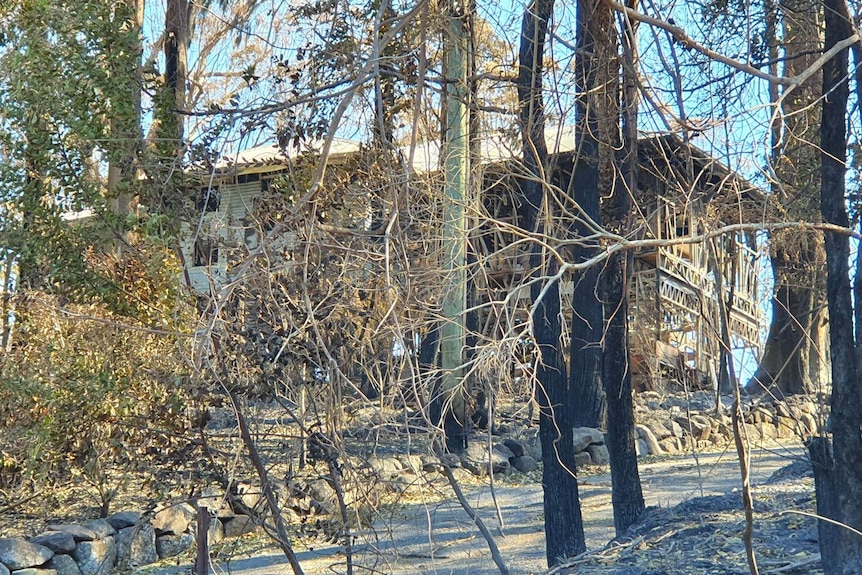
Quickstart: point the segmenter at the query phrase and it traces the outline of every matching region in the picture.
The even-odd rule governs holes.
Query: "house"
[[[630,333],[634,382],[641,390],[671,384],[716,385],[720,347],[719,297],[730,302],[728,323],[733,345],[758,353],[760,344],[760,315],[757,241],[753,236],[739,233],[725,234],[710,245],[690,240],[726,223],[756,221],[765,201],[759,189],[702,151],[674,135],[644,136],[639,143],[639,185],[633,229],[635,239],[658,240],[634,251],[629,284]],[[229,252],[253,250],[267,226],[256,220],[255,204],[282,181],[298,178],[303,154],[299,149],[262,146],[241,152],[205,174],[196,193],[197,220],[187,223],[188,240],[183,244],[188,284],[202,294],[230,280]],[[519,152],[516,141],[507,147],[503,139],[481,143],[482,198],[472,217],[477,220],[470,243],[475,274],[471,272],[477,345],[501,337],[514,321],[524,321],[530,291],[522,284],[529,260],[513,241],[518,199],[514,164]],[[339,227],[360,232],[375,229],[373,198],[361,191],[341,200]],[[358,178],[355,161],[364,148],[354,141],[335,139],[329,161],[333,178],[343,178],[345,190]],[[547,134],[549,149],[555,150],[553,180],[562,189],[573,168],[575,147],[571,129]],[[437,172],[439,147],[429,144],[402,151],[401,160],[413,177],[429,177]],[[572,277],[563,278],[562,297],[571,297]],[[319,143],[308,146],[313,153]],[[290,235],[280,241],[293,242]]]

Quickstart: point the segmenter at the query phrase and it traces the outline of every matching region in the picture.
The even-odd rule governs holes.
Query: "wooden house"
[[[639,188],[635,197],[634,238],[649,241],[634,251],[629,283],[629,310],[633,377],[638,388],[652,388],[668,384],[715,385],[718,371],[720,320],[719,296],[729,303],[729,327],[733,346],[751,349],[756,356],[760,343],[760,314],[758,298],[758,254],[753,236],[729,232],[708,243],[695,240],[726,224],[754,221],[763,208],[764,197],[757,188],[702,151],[672,135],[643,137],[639,144]],[[516,177],[517,150],[500,143],[482,143],[478,170],[484,174],[481,199],[473,217],[478,219],[471,242],[474,263],[472,304],[479,310],[476,330],[479,344],[504,336],[519,316],[522,321],[529,306],[529,289],[523,285],[529,259],[513,243],[518,200]],[[266,193],[272,182],[290,172],[295,154],[271,145],[245,151],[217,166],[197,192],[197,221],[188,223],[189,240],[183,244],[188,284],[203,294],[231,278],[226,251],[239,245],[252,249],[257,245],[260,226],[250,225],[255,201]],[[574,167],[575,144],[572,130],[548,135],[549,149],[555,150],[553,180],[563,191]],[[403,155],[412,159],[412,174],[430,174],[438,168],[440,148],[430,145]],[[336,140],[330,160],[334,172],[363,150],[355,141]],[[573,278],[565,278],[560,292],[570,298]],[[347,225],[367,226],[367,221]]]

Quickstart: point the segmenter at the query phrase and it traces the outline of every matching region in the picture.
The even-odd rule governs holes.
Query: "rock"
[[[683,432],[683,428],[677,421],[673,420],[670,423],[673,437],[679,438],[681,439],[684,435],[688,433],[688,431]]]
[[[642,425],[636,425],[637,435],[641,439],[647,444],[649,454],[658,455],[662,454],[662,450],[659,444],[658,439],[649,427]]]
[[[645,425],[653,434],[657,440],[661,440],[666,438],[672,436],[672,432],[663,424],[657,421],[653,421]]]
[[[106,519],[97,519],[83,524],[83,527],[89,529],[95,533],[97,539],[100,539],[114,535],[116,531]]]
[[[0,563],[0,575],[10,575],[10,572],[8,568],[2,563]]]
[[[575,454],[584,451],[591,444],[604,444],[604,436],[598,429],[586,427],[573,428],[573,442]]]
[[[513,451],[508,448],[505,444],[499,443],[492,446],[492,451],[497,453],[501,457],[506,457],[507,461],[511,461],[515,456]]]
[[[29,542],[22,538],[4,538],[0,540],[0,563],[4,564],[10,571],[14,571],[42,565],[50,559],[55,553],[47,547],[34,543]]]
[[[778,421],[778,433],[780,437],[792,437],[796,434],[798,425],[796,421],[789,417],[780,415],[777,417]]]
[[[511,461],[511,465],[517,470],[523,473],[529,473],[538,469],[538,464],[532,456],[528,455],[514,457]]]
[[[250,483],[241,482],[236,485],[236,493],[246,507],[250,510],[256,509],[262,503],[262,493],[261,488]]]
[[[307,486],[307,493],[312,499],[321,503],[330,503],[334,504],[336,497],[335,491],[327,479],[319,478],[309,482]]]
[[[421,472],[423,468],[423,461],[421,456],[414,454],[404,455],[400,456],[403,471],[407,473],[417,474]]]
[[[57,571],[53,569],[43,568],[26,568],[18,570],[12,571],[12,574],[17,575],[57,575]]]
[[[591,455],[586,451],[575,454],[575,462],[576,470],[581,469],[592,463]]]
[[[454,468],[460,467],[461,463],[460,457],[456,454],[452,453],[445,453],[441,454],[439,459],[440,463],[447,467]]]
[[[195,508],[205,507],[213,514],[218,517],[233,517],[235,513],[229,504],[225,492],[219,487],[211,486],[202,489],[200,495],[195,502]]]
[[[191,534],[184,534],[180,535],[163,535],[156,538],[156,547],[157,553],[160,559],[178,556],[184,553],[191,548],[194,538]]]
[[[251,533],[255,531],[257,527],[250,517],[246,515],[238,515],[224,522],[224,536],[227,538],[233,538],[238,537],[247,533]]]
[[[107,518],[107,522],[116,530],[118,531],[125,528],[133,526],[141,522],[142,518],[142,513],[137,511],[128,511],[116,513]]]
[[[55,570],[58,575],[81,575],[81,571],[77,564],[71,556],[64,554],[57,554],[45,564],[45,567]]]
[[[116,564],[117,550],[113,536],[105,538],[91,541],[85,541],[78,543],[75,550],[71,554],[81,571],[82,575],[108,575]]]
[[[679,438],[671,436],[666,438],[659,441],[659,444],[663,451],[667,453],[674,453],[678,452],[682,450],[682,445]]]
[[[384,457],[380,458],[374,457],[369,462],[372,469],[380,479],[387,480],[399,476],[403,468],[401,461],[394,457]]]
[[[598,465],[605,465],[609,463],[609,453],[606,445],[594,445],[587,446],[587,451],[591,458],[593,464]]]
[[[49,531],[34,537],[30,538],[30,542],[46,547],[55,553],[70,553],[75,547],[75,541],[71,534],[60,532],[53,532]]]
[[[646,456],[650,454],[648,444],[642,439],[636,439],[636,454],[638,457],[642,457]]]
[[[490,472],[495,473],[507,472],[510,468],[509,457],[511,453],[508,449],[504,451],[497,449],[495,445],[491,450],[489,455],[487,444],[471,443],[461,455],[461,466],[469,470],[475,475],[483,476]]]
[[[97,534],[93,531],[80,525],[66,524],[59,524],[55,525],[50,525],[46,528],[50,531],[62,532],[70,534],[74,538],[75,542],[90,541],[97,539]]]
[[[132,567],[139,567],[155,563],[159,559],[156,547],[155,527],[148,523],[122,528],[116,536],[117,556],[117,565],[122,571]]]
[[[461,467],[451,468],[452,475],[458,483],[461,483],[469,481],[473,479],[473,475],[470,471],[466,469]]]
[[[153,518],[152,524],[159,534],[181,534],[188,530],[189,526],[196,517],[196,511],[194,507],[188,503],[178,503],[180,504],[171,505],[158,511]]]
[[[788,406],[783,402],[779,402],[774,406],[775,410],[775,413],[779,416],[787,418],[792,418],[792,415],[790,411]]]
[[[526,442],[516,439],[510,438],[506,438],[503,443],[512,453],[515,458],[520,457],[526,455],[530,455],[530,450],[529,446]]]
[[[804,426],[805,431],[809,434],[814,435],[818,433],[818,428],[817,421],[812,414],[803,411],[798,421]]]

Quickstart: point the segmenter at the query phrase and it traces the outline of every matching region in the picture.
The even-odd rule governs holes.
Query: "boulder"
[[[423,461],[421,455],[412,454],[399,456],[402,466],[402,468],[405,473],[418,474],[423,470]]]
[[[96,539],[100,539],[114,535],[116,531],[106,519],[96,519],[83,524],[83,527],[91,530],[96,535]]]
[[[528,455],[514,457],[511,461],[511,465],[517,470],[523,473],[529,473],[538,469],[538,464],[532,456]]]
[[[661,440],[671,436],[672,432],[662,423],[658,421],[653,421],[644,425],[653,433],[657,440]]]
[[[57,571],[53,569],[43,568],[25,568],[19,570],[11,571],[15,575],[57,575]]]
[[[8,568],[2,563],[0,563],[0,575],[10,575],[10,572]]]
[[[666,438],[659,441],[659,444],[663,451],[667,453],[676,453],[682,450],[682,445],[680,439],[676,437],[671,436]]]
[[[152,524],[159,534],[173,534],[178,535],[187,531],[190,525],[196,516],[196,511],[194,507],[186,502],[168,506],[156,512],[155,516],[153,517]]]
[[[504,443],[499,443],[492,446],[492,451],[497,453],[499,456],[504,457],[510,462],[515,456],[514,452],[507,447]]]
[[[196,500],[194,505],[198,508],[205,507],[212,513],[219,517],[231,517],[235,514],[228,502],[225,492],[219,487],[211,486],[202,489],[200,495]]]
[[[799,421],[804,427],[805,431],[809,434],[815,435],[819,432],[817,421],[814,416],[807,412],[802,412]]]
[[[158,561],[158,554],[156,548],[155,528],[147,522],[142,524],[121,529],[116,536],[117,552],[117,565],[122,571],[129,568],[145,566]]]
[[[156,538],[156,548],[159,558],[163,559],[180,555],[184,553],[190,549],[194,541],[194,537],[188,533],[180,535],[163,535]]]
[[[251,510],[255,509],[261,504],[262,498],[262,492],[261,488],[250,483],[244,482],[239,482],[236,487],[236,493],[246,507]]]
[[[64,554],[57,554],[53,557],[45,565],[45,567],[56,571],[57,575],[81,575],[80,569],[75,561],[71,556]]]
[[[227,538],[233,538],[256,531],[257,527],[250,517],[246,515],[236,515],[236,516],[224,522],[224,536]]]
[[[636,427],[638,437],[645,442],[648,448],[648,454],[658,455],[662,454],[662,450],[659,444],[657,437],[650,428],[644,425],[637,424]]]
[[[83,541],[91,541],[98,538],[96,533],[92,530],[81,525],[67,524],[56,524],[47,526],[48,531],[51,531],[61,532],[70,534],[74,539],[76,543]]]
[[[592,463],[591,455],[586,451],[575,454],[575,462],[576,470],[581,469]]]
[[[506,438],[503,443],[512,453],[515,458],[531,454],[529,445],[525,442],[521,440],[510,438]]]
[[[381,480],[388,480],[399,476],[403,469],[401,461],[394,457],[374,457],[370,459],[369,463],[372,469]]]
[[[62,532],[53,532],[49,531],[34,537],[30,538],[30,542],[46,547],[56,553],[70,553],[75,547],[75,540],[70,534]]]
[[[78,543],[75,550],[71,554],[81,571],[82,575],[109,575],[116,563],[117,551],[113,536],[105,538],[91,541],[83,541]]]
[[[649,449],[646,442],[642,439],[636,439],[636,454],[638,457],[642,457],[646,456],[650,454]]]
[[[122,529],[136,525],[142,521],[142,513],[138,511],[128,511],[116,513],[107,518],[107,522],[116,530],[118,531]]]
[[[22,538],[4,538],[0,540],[0,563],[4,564],[10,571],[14,571],[42,565],[50,559],[55,554],[52,550],[44,546],[29,542]]]
[[[609,454],[607,446],[603,444],[599,445],[594,444],[587,447],[587,451],[589,454],[594,465],[605,465],[609,463]]]
[[[453,468],[457,468],[461,466],[461,461],[460,457],[456,454],[452,453],[442,453],[439,458],[439,462],[443,465],[447,467]]]
[[[508,449],[502,450],[494,446],[489,453],[487,445],[478,443],[471,443],[461,455],[461,466],[470,471],[475,475],[483,476],[490,472],[495,473],[507,472],[510,468],[509,460],[511,453]]]
[[[584,452],[590,444],[604,444],[604,436],[598,429],[586,427],[578,427],[573,429],[573,444],[575,453]]]

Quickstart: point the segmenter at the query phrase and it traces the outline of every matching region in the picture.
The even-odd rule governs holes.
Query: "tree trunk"
[[[632,398],[630,351],[628,328],[627,267],[631,257],[625,253],[616,253],[609,258],[602,275],[602,291],[606,309],[607,324],[604,340],[602,377],[607,399],[607,446],[609,451],[612,480],[612,499],[614,511],[614,523],[617,536],[622,535],[638,519],[645,506],[638,470],[635,427]],[[636,75],[636,60],[635,29],[623,29],[623,87],[622,116],[623,140],[615,171],[616,177],[607,212],[612,220],[606,226],[615,232],[624,234],[630,232],[631,200],[637,189],[638,152],[637,147],[638,87]]]
[[[459,452],[466,448],[467,420],[467,400],[463,374],[465,339],[467,218],[465,204],[469,198],[469,136],[467,98],[468,42],[467,19],[467,4],[459,0],[449,0],[448,29],[445,69],[446,83],[445,175],[445,200],[443,210],[443,239],[444,263],[449,283],[442,304],[443,321],[440,327],[440,359],[442,374],[442,386],[447,407],[444,422],[447,449],[451,452]]]
[[[549,286],[537,281],[532,286],[534,339],[539,351],[539,359],[536,371],[537,387],[536,400],[540,410],[540,440],[542,445],[544,506],[547,563],[551,567],[586,550],[575,469],[571,413],[572,395],[561,350],[561,317],[559,283],[554,279]],[[546,188],[544,180],[547,152],[544,136],[545,126],[542,89],[543,57],[548,24],[553,10],[553,0],[532,0],[524,14],[519,55],[518,93],[525,171],[530,175],[521,181],[523,203],[520,224],[528,232],[540,232],[545,228],[539,216]],[[533,246],[530,260],[533,271],[550,277],[557,270],[557,262],[552,258],[544,262],[542,245],[537,242]],[[544,288],[546,290],[541,300],[537,299]]]
[[[822,238],[805,232],[785,231],[770,237],[771,261],[775,283],[772,320],[760,365],[751,381],[782,395],[811,393],[819,382],[811,376],[822,372],[821,363],[828,361],[817,344],[817,329],[826,320],[822,302],[824,287],[824,259]],[[773,127],[772,140],[773,195],[776,200],[777,218],[792,221],[815,221],[819,218],[820,172],[817,145],[819,140],[820,110],[816,104],[820,97],[820,74],[815,74],[781,101],[781,115]],[[784,0],[768,6],[772,37],[781,28],[781,44],[786,56],[784,75],[793,78],[809,67],[819,57],[819,40],[821,36],[820,4],[812,0]],[[770,95],[772,102],[777,104],[779,100],[778,88],[771,88]],[[773,39],[770,59],[777,59],[777,40]],[[777,72],[777,62],[772,71]]]
[[[819,514],[857,530],[862,528],[862,388],[859,378],[857,339],[854,335],[854,314],[849,275],[849,238],[845,235],[827,233],[824,238],[827,263],[827,300],[829,308],[833,387],[832,392],[832,413],[833,439],[831,449],[827,438],[815,437],[807,444],[815,472],[815,482]],[[830,96],[823,99],[821,135],[821,212],[825,222],[843,227],[849,227],[845,189],[846,167],[846,119],[848,96],[848,52],[845,48],[823,67],[823,93]],[[818,532],[825,575],[843,575],[862,572],[862,537],[841,526],[819,521]],[[845,0],[825,0],[825,51],[852,34],[852,26]]]

